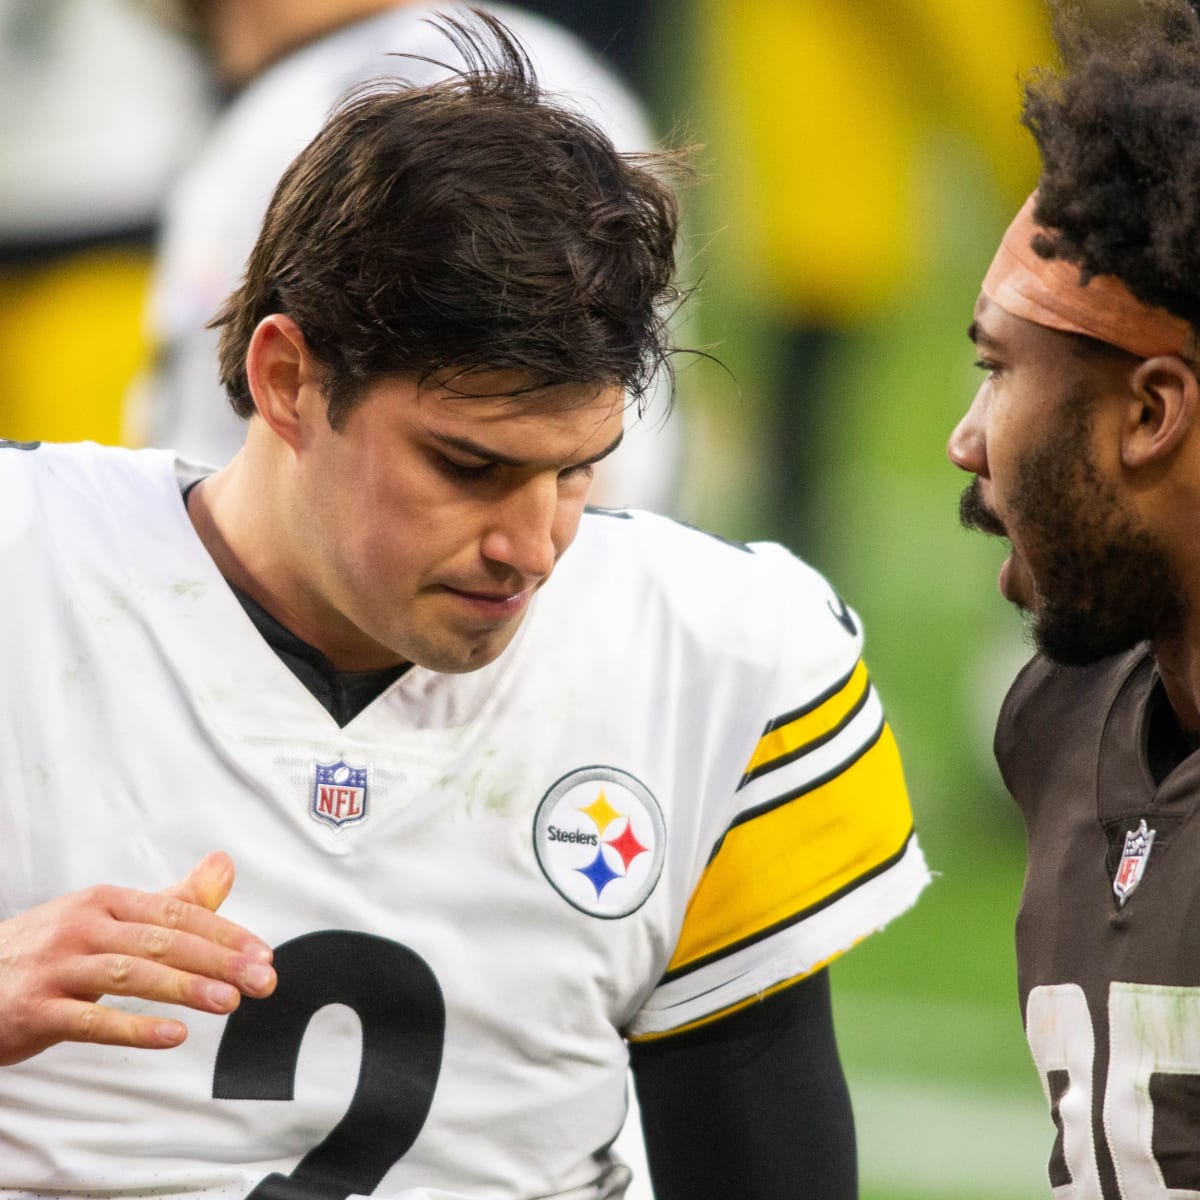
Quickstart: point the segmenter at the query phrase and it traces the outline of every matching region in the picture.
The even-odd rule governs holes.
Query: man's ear
[[[1195,422],[1200,401],[1200,389],[1194,369],[1179,356],[1161,355],[1144,360],[1134,371],[1130,381],[1132,393],[1122,434],[1121,457],[1126,468],[1137,469],[1165,459],[1175,450]]]
[[[302,332],[294,320],[283,314],[272,314],[262,319],[252,334],[247,353],[246,370],[248,385],[259,416],[274,433],[294,449],[299,449],[303,439],[304,418],[312,411],[314,400],[323,405],[323,398],[317,385],[315,363]]]

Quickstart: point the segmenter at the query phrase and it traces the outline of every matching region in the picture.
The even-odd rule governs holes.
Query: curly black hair
[[[1042,164],[1035,218],[1054,233],[1034,243],[1039,253],[1079,264],[1083,282],[1094,275],[1116,275],[1144,303],[1165,308],[1195,324],[1200,324],[1200,18],[1189,0],[1139,0],[1134,15],[1117,30],[1102,30],[1090,23],[1079,0],[1063,0],[1054,6],[1054,30],[1062,69],[1041,71],[1026,80],[1022,119],[1039,146]]]

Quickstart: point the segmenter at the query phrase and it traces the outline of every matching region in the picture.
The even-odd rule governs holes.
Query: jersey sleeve
[[[627,1031],[634,1040],[681,1032],[726,1014],[811,974],[912,905],[930,877],[914,833],[912,813],[897,745],[862,657],[861,623],[823,579],[777,547],[755,547],[780,556],[782,611],[776,623],[774,664],[765,694],[752,698],[763,714],[758,737],[744,748],[744,770],[729,800],[731,816],[695,885],[667,971]]]

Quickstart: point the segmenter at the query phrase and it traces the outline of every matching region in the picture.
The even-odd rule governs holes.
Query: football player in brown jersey
[[[1014,684],[1001,711],[995,747],[1004,778],[1026,821],[1029,866],[1017,921],[1019,990],[1026,1030],[1057,1129],[1048,1168],[1055,1196],[1105,1200],[1200,1195],[1200,870],[1200,540],[1200,389],[1196,329],[1200,319],[1200,20],[1188,0],[1141,0],[1127,23],[1102,29],[1086,22],[1077,4],[1059,6],[1055,24],[1063,69],[1040,73],[1026,82],[1023,118],[1042,152],[1039,186],[1010,226],[987,273],[970,329],[986,379],[948,441],[949,458],[974,477],[960,502],[963,524],[1010,541],[999,590],[1028,615],[1038,652]]]

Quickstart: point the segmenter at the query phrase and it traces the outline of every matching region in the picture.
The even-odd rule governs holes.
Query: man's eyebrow
[[[431,435],[437,442],[446,447],[491,463],[519,468],[527,466],[529,461],[501,453],[466,437],[431,431]],[[623,429],[609,445],[586,459],[571,465],[580,467],[594,464],[612,454],[620,445],[624,436]]]
[[[967,337],[976,345],[995,350],[999,344],[996,339],[989,335],[976,319],[968,326]]]
[[[624,429],[622,429],[614,440],[606,447],[580,464],[581,466],[592,465],[600,461],[615,452],[622,442],[624,435]]]

